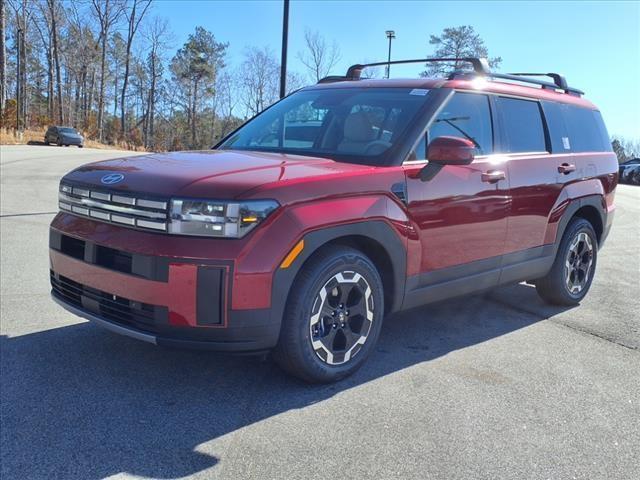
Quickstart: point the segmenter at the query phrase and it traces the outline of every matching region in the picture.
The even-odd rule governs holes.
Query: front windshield
[[[426,101],[428,90],[400,88],[329,88],[300,91],[282,100],[240,128],[217,148],[223,149],[246,150],[296,154],[330,158],[341,161],[375,165],[382,164],[385,157],[401,140],[404,133]]]
[[[64,127],[59,129],[59,131],[62,133],[76,134],[77,133],[75,129],[68,127]]]

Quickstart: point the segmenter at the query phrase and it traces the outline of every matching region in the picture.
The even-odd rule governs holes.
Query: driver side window
[[[488,96],[482,94],[464,93],[457,92],[439,113],[427,132],[426,136],[422,138],[412,155],[412,160],[426,160],[427,145],[436,138],[443,136],[450,136],[463,138],[472,141],[476,147],[476,155],[487,155],[493,153],[493,133]]]

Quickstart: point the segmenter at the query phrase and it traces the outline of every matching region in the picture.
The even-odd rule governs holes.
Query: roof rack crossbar
[[[458,78],[463,75],[473,74],[490,78],[501,79],[530,84],[538,85],[542,87],[557,90],[562,90],[566,93],[576,95],[584,95],[583,91],[568,86],[566,79],[563,75],[556,73],[511,73],[507,74],[493,73],[486,58],[468,57],[460,58],[429,58],[405,60],[396,60],[388,62],[380,62],[361,64],[355,64],[349,67],[345,76],[329,76],[322,79],[317,83],[328,83],[340,81],[346,81],[359,80],[364,69],[368,67],[416,63],[443,62],[470,63],[474,72],[456,71],[449,75],[448,79]],[[552,78],[553,83],[546,81],[534,79],[529,77],[540,77],[540,76]]]
[[[379,62],[364,64],[355,64],[348,68],[345,78],[351,80],[359,80],[362,72],[366,67],[371,67],[391,65],[415,63],[442,62],[463,62],[471,64],[475,73],[481,75],[490,75],[490,70],[489,65],[486,59],[473,57],[466,57],[462,58],[432,58],[405,60],[399,60],[388,62]]]
[[[577,95],[583,95],[584,92],[576,88],[570,87],[568,86],[565,78],[558,74],[501,74],[496,73],[488,75],[492,78],[501,79],[531,84],[539,85],[544,88],[557,89],[562,90],[567,93]],[[557,82],[554,77],[554,83],[551,82],[529,78],[523,78],[527,76],[550,76],[558,76]]]
[[[556,73],[509,73],[509,75],[520,76],[534,77],[539,76],[549,77],[553,79],[555,85],[560,88],[566,90],[569,88],[566,79],[563,75]]]

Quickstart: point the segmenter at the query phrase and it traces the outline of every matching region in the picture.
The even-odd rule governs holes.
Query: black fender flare
[[[397,311],[402,305],[405,290],[407,255],[406,248],[398,234],[394,231],[393,227],[383,220],[368,220],[328,227],[324,227],[307,232],[300,238],[304,240],[304,249],[290,266],[285,269],[278,267],[274,274],[272,285],[271,304],[272,321],[280,323],[283,317],[289,293],[296,277],[308,259],[320,248],[330,242],[344,237],[355,236],[368,238],[376,242],[384,248],[391,262],[394,290],[389,312]]]
[[[569,204],[563,213],[558,225],[556,236],[554,243],[553,256],[555,257],[561,241],[569,222],[580,209],[586,206],[594,207],[598,213],[603,231],[601,233],[602,237],[600,242],[597,243],[599,248],[603,242],[607,232],[605,230],[607,223],[607,213],[604,207],[604,200],[603,195],[595,194],[571,200]],[[593,229],[597,229],[595,225]]]

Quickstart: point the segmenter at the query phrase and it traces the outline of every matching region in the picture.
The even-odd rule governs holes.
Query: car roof
[[[378,79],[366,79],[337,81],[329,83],[321,83],[304,88],[304,90],[323,89],[364,88],[417,88],[426,89],[447,88],[479,92],[485,92],[559,102],[597,110],[595,105],[583,97],[547,88],[533,87],[488,78],[474,77],[472,78],[457,78],[449,80],[440,78]]]

